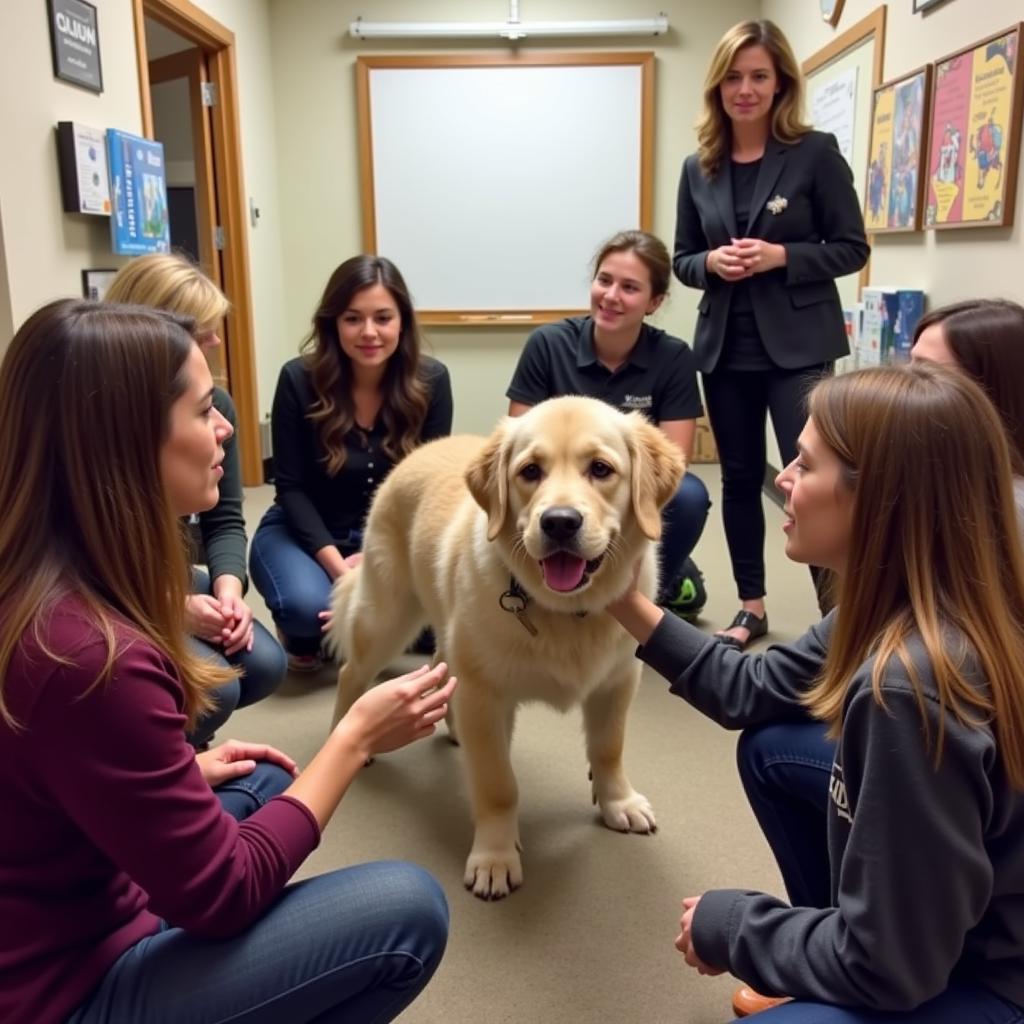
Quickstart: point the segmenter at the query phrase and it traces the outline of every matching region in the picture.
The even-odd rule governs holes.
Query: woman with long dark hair
[[[313,329],[304,346],[305,354],[284,364],[271,409],[276,503],[264,516],[254,536],[250,554],[251,575],[275,621],[293,669],[310,672],[320,667],[321,630],[333,581],[359,560],[363,525],[374,492],[391,467],[420,443],[451,433],[452,397],[448,372],[442,363],[422,354],[418,327],[408,288],[394,264],[381,256],[361,255],[343,262],[331,275],[313,318]]]
[[[0,729],[0,768],[7,782],[0,818],[0,1020],[52,1024],[112,1024],[116,1022],[392,1020],[418,995],[441,959],[447,935],[447,904],[434,879],[413,865],[385,862],[345,868],[289,885],[367,757],[431,734],[454,688],[443,664],[382,684],[353,706],[300,774],[292,758],[265,744],[232,741],[198,754],[184,735],[209,705],[209,690],[237,672],[194,652],[184,630],[190,578],[179,518],[215,506],[230,423],[214,408],[211,375],[188,320],[136,307],[62,300],[37,311],[19,330],[0,365]]]

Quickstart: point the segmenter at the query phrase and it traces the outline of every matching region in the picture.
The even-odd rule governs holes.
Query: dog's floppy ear
[[[631,422],[627,440],[632,460],[631,475],[631,490],[634,513],[641,531],[649,540],[659,540],[662,531],[661,509],[675,493],[685,471],[685,464],[678,447],[666,437],[662,431],[650,423],[638,413],[628,415]]]
[[[487,539],[492,542],[501,530],[506,517],[508,502],[508,482],[507,478],[508,448],[506,442],[507,420],[503,420],[496,428],[482,450],[466,468],[465,480],[472,497],[488,515]]]

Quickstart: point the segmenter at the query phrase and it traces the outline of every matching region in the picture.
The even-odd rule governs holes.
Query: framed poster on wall
[[[937,61],[933,81],[925,227],[938,228],[977,226],[1010,226],[1013,220],[1019,155],[1022,91],[1024,86],[1019,57],[1021,23]]]
[[[107,132],[108,156],[112,205],[111,227],[113,252],[120,255],[133,255],[152,252],[168,252],[170,248],[169,222],[164,151],[161,143],[109,128]]]
[[[927,66],[875,88],[873,96],[864,218],[868,232],[918,231],[921,226],[924,182],[923,163],[927,147],[928,116],[927,107],[930,91],[931,67]]]

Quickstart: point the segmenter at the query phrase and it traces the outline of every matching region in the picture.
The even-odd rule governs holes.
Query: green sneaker
[[[677,578],[667,589],[658,602],[663,607],[689,622],[696,621],[707,600],[707,594],[702,573],[691,558],[687,558]]]

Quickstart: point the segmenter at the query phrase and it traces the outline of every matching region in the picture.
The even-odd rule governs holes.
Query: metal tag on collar
[[[512,613],[531,636],[538,636],[538,630],[529,618],[526,612],[526,608],[529,601],[529,597],[515,578],[511,576],[509,588],[499,596],[499,605],[504,611]]]

